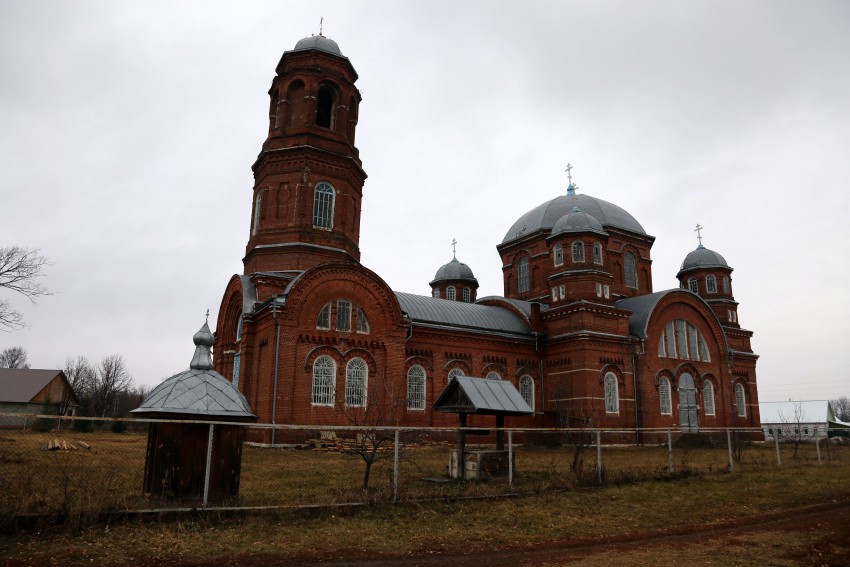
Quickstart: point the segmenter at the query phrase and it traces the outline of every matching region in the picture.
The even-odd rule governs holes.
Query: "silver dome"
[[[702,268],[716,268],[731,269],[725,259],[718,253],[700,245],[699,247],[688,254],[681,265],[679,273]]]
[[[437,271],[434,278],[430,283],[431,284],[443,281],[458,280],[463,280],[473,282],[477,285],[478,283],[470,267],[466,264],[459,262],[455,257],[450,262],[440,267]]]
[[[554,225],[551,232],[553,236],[557,234],[566,233],[592,232],[604,235],[607,235],[601,223],[594,217],[582,211],[575,207],[572,211],[560,218]]]
[[[317,35],[304,38],[297,42],[292,51],[297,51],[316,50],[321,51],[342,57],[341,51],[337,43],[333,40],[321,35]]]

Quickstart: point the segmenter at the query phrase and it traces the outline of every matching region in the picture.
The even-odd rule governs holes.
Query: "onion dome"
[[[433,285],[440,282],[451,281],[459,281],[457,280],[472,282],[477,286],[478,282],[469,266],[460,262],[454,257],[450,262],[440,267],[437,271],[434,278],[429,285]]]
[[[194,336],[195,352],[190,365],[190,369],[168,378],[155,388],[139,407],[130,413],[148,417],[153,415],[184,416],[203,419],[207,417],[241,421],[256,419],[246,399],[232,383],[214,370],[210,348],[215,340],[206,322]]]
[[[292,51],[301,51],[316,50],[332,54],[338,56],[342,56],[341,50],[335,41],[322,35],[314,35],[302,39],[298,41]]]
[[[607,235],[601,223],[595,217],[580,210],[578,206],[574,206],[572,210],[556,221],[551,230],[551,235],[566,233],[574,233],[593,232],[603,235]]]
[[[699,269],[714,269],[718,268],[722,269],[731,270],[725,259],[718,253],[706,248],[701,243],[696,249],[688,254],[682,263],[678,275],[680,275],[686,272]]]

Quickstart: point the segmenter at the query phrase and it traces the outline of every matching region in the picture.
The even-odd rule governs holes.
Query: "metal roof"
[[[701,245],[698,248],[690,252],[684,260],[677,275],[690,270],[702,268],[718,268],[731,269],[725,259],[718,253],[712,250],[706,248]]]
[[[629,330],[631,335],[636,336],[642,339],[647,339],[647,329],[649,321],[655,307],[660,300],[670,293],[686,291],[679,289],[672,289],[619,300],[615,302],[615,306],[619,308],[629,310],[632,314],[629,319]]]
[[[296,51],[317,50],[333,54],[333,55],[342,56],[341,50],[335,41],[322,35],[314,35],[302,39],[298,41],[292,51]]]
[[[514,334],[527,336],[531,334],[528,325],[520,318],[503,308],[422,296],[401,292],[395,292],[401,308],[414,322],[435,324],[458,328],[472,329]]]
[[[478,284],[478,282],[469,266],[464,263],[460,262],[454,257],[450,262],[444,265],[439,268],[430,284],[433,284],[440,281],[453,280],[466,280]]]
[[[51,369],[5,369],[0,369],[0,402],[19,403],[28,403],[52,381],[58,375],[65,376],[61,370]],[[62,400],[54,400],[58,402]]]
[[[592,232],[603,235],[607,235],[600,221],[594,217],[578,209],[578,207],[574,207],[572,211],[568,213],[556,221],[552,228],[551,233],[553,235],[565,233]]]
[[[454,376],[434,404],[435,411],[451,413],[465,413],[495,415],[529,415],[534,412],[525,401],[512,383],[504,380],[495,380],[465,376]]]
[[[761,424],[786,423],[826,423],[828,419],[828,401],[824,400],[814,401],[759,402],[759,409]]]
[[[542,204],[521,216],[510,228],[503,239],[502,244],[509,242],[540,230],[551,230],[557,221],[570,212],[575,205],[582,211],[593,217],[600,222],[603,227],[614,227],[646,236],[644,229],[634,217],[622,208],[606,201],[584,194],[562,195]]]

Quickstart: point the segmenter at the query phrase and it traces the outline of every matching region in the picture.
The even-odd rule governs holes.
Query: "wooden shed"
[[[164,419],[169,422],[151,422],[149,429],[143,488],[145,495],[166,499],[198,502],[202,504],[231,502],[238,497],[239,489],[244,428],[241,422],[253,422],[257,420],[244,397],[232,383],[214,371],[210,349],[214,340],[207,323],[193,336],[196,347],[189,369],[165,380],[131,413],[138,417]]]

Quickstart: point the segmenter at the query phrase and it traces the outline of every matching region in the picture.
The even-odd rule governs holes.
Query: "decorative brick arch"
[[[500,363],[492,362],[484,365],[481,372],[482,377],[489,373],[493,371],[497,372],[504,379],[508,379],[509,375],[507,367]]]
[[[428,372],[433,372],[433,366],[430,360],[425,357],[417,355],[413,355],[405,359],[405,373],[413,366],[417,365],[420,366]]]
[[[360,348],[355,348],[347,351],[342,355],[346,365],[352,358],[362,358],[367,364],[370,375],[374,375],[378,372],[378,368],[376,360],[370,351]]]
[[[452,370],[456,368],[462,370],[465,376],[472,376],[472,368],[470,364],[465,361],[457,359],[452,359],[447,361],[443,367],[447,374]]]
[[[605,377],[609,372],[614,373],[617,378],[618,385],[621,387],[625,387],[625,377],[623,371],[617,365],[611,364],[607,364],[602,367],[599,373],[598,378],[598,383],[604,386],[604,381]]]
[[[332,357],[339,368],[345,366],[347,359],[337,348],[326,345],[322,345],[314,348],[309,351],[305,358],[304,365],[304,370],[309,373],[312,372],[313,365],[316,359],[322,355],[326,355]]]

